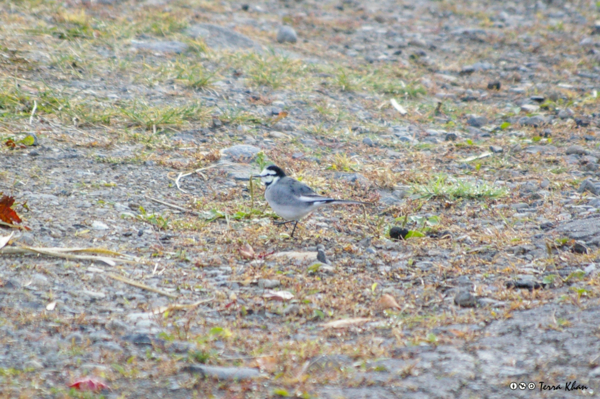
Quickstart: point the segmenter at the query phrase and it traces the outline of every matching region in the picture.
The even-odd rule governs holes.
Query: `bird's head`
[[[285,172],[279,167],[275,165],[269,165],[264,168],[260,175],[255,175],[252,177],[259,177],[266,186],[268,186],[274,183],[278,180],[286,176]]]

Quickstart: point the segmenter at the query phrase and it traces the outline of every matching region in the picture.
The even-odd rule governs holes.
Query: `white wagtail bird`
[[[279,167],[274,165],[269,165],[262,171],[260,175],[254,175],[251,177],[260,177],[266,187],[265,196],[267,201],[276,214],[287,220],[276,224],[295,223],[291,236],[293,236],[299,220],[313,211],[326,205],[343,204],[357,204],[368,205],[369,203],[359,201],[347,200],[339,200],[318,195],[315,191],[305,184],[286,175],[284,171]]]

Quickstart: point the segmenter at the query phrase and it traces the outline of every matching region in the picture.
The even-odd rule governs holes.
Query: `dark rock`
[[[194,365],[183,367],[182,371],[201,375],[204,377],[213,378],[219,380],[231,380],[238,381],[252,379],[260,376],[259,370],[252,368],[220,367],[216,366]]]
[[[535,102],[541,103],[545,101],[545,97],[537,95],[535,96],[530,97],[531,100]]]
[[[571,249],[572,252],[574,253],[583,254],[587,254],[589,253],[589,249],[582,243],[580,242],[576,242]]]
[[[320,243],[317,247],[317,260],[322,263],[325,264],[330,264],[330,261],[328,260],[326,255],[324,246],[321,244]]]
[[[445,139],[447,141],[456,141],[458,139],[458,135],[456,133],[452,132],[446,134]]]
[[[477,304],[477,298],[467,291],[461,290],[455,295],[454,300],[455,304],[461,307],[475,307]]]
[[[391,239],[404,239],[409,232],[409,230],[404,228],[393,226],[390,230],[389,234]]]
[[[475,68],[471,65],[467,65],[469,66],[465,66],[461,69],[460,74],[466,75],[468,74],[473,74],[471,73],[475,72]]]
[[[241,8],[244,11],[248,11],[249,9],[249,5],[247,4],[243,4],[242,3]]]
[[[165,341],[154,338],[147,334],[132,334],[121,337],[125,341],[127,341],[139,346],[151,346],[157,344],[163,346]]]
[[[488,82],[487,88],[490,90],[500,90],[501,86],[501,82],[498,81]]]
[[[520,278],[516,280],[509,281],[505,284],[507,288],[522,289],[529,289],[531,292],[535,289],[541,289],[546,285],[536,281],[532,279],[524,278]]]
[[[375,144],[371,138],[367,137],[365,138],[364,138],[362,142],[366,145],[372,147],[375,145]]]
[[[494,153],[500,153],[504,152],[503,148],[498,146],[489,146],[490,150]]]
[[[581,117],[577,117],[579,118],[575,118],[576,125],[579,127],[586,127],[590,126],[590,122],[591,123],[589,118]]]
[[[467,124],[470,126],[477,127],[475,128],[480,128],[486,125],[488,122],[487,118],[483,117],[479,117],[473,116],[469,118],[468,117]]]

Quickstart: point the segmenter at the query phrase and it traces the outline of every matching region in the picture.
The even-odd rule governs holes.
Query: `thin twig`
[[[155,198],[147,196],[144,197],[152,201],[156,202],[174,209],[179,210],[183,212],[190,213],[196,216],[200,216],[201,215],[197,212],[189,210],[186,209],[177,205],[171,204]]]
[[[76,260],[89,260],[102,262],[114,267],[117,262],[137,264],[138,262],[130,260],[88,255],[76,255],[64,253],[60,251],[56,251],[46,248],[35,248],[21,245],[20,247],[6,247],[0,250],[0,254],[40,254],[55,257]]]
[[[29,123],[31,126],[33,122],[33,118],[37,108],[37,102],[38,101],[34,100],[34,104],[29,121]]]
[[[190,304],[173,304],[155,309],[153,312],[155,314],[163,313],[167,311],[178,310],[186,310],[190,311],[195,309],[201,304],[213,301],[216,298],[214,297],[209,298]]]
[[[146,285],[127,278],[122,276],[117,275],[112,273],[108,273],[107,276],[115,280],[117,280],[136,287],[160,294],[166,296],[173,298],[177,298],[178,296]]]
[[[23,230],[27,230],[27,228],[23,226],[20,226],[8,223],[1,221],[0,222],[0,226],[4,226],[18,229]]]
[[[201,174],[205,179],[206,181],[206,176],[200,173],[201,171],[221,166],[231,165],[232,164],[228,162],[224,162],[222,163],[214,164],[206,167],[197,169],[191,172],[185,173],[181,172],[177,177],[175,180],[176,186],[178,190],[184,193],[188,193],[188,192],[182,189],[181,189],[179,184],[181,179],[184,177],[186,177],[195,173]]]

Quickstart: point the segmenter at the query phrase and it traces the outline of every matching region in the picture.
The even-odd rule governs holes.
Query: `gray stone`
[[[487,118],[483,117],[471,116],[472,117],[468,118],[467,123],[470,126],[474,126],[472,127],[480,128],[486,125],[488,122]]]
[[[221,26],[210,24],[198,24],[189,28],[186,33],[193,38],[202,38],[207,45],[211,48],[219,50],[250,50],[258,52],[262,52],[262,48],[260,45],[249,38],[239,33],[227,28]]]
[[[281,282],[278,280],[264,279],[260,279],[259,278],[258,283],[259,288],[264,289],[269,289],[277,287],[281,285]]]
[[[318,244],[320,245],[317,245],[317,260],[322,263],[325,264],[330,264],[330,262],[327,258],[324,247],[322,244]]]
[[[538,127],[544,125],[548,123],[548,121],[545,117],[538,115],[530,117],[524,117],[519,119],[519,123],[524,126],[529,126]]]
[[[286,26],[281,26],[278,31],[277,34],[277,40],[279,43],[283,43],[287,42],[292,43],[296,43],[297,41],[297,35],[295,31],[292,27]]]
[[[590,179],[587,179],[583,181],[578,189],[579,194],[580,193],[589,192],[595,195],[600,195],[600,182],[595,182]]]
[[[473,296],[470,292],[462,290],[455,295],[454,300],[455,304],[462,307],[475,307],[477,304],[477,298]]]
[[[590,152],[588,150],[581,146],[578,145],[574,145],[567,148],[566,153],[568,155],[586,155]]]
[[[105,224],[105,223],[98,221],[93,221],[91,227],[95,230],[105,230],[109,229],[108,225]]]
[[[300,306],[296,304],[289,304],[291,305],[287,305],[282,311],[282,315],[295,315],[299,313],[300,311]]]
[[[323,355],[311,359],[308,367],[307,371],[317,372],[321,372],[329,370],[339,370],[345,367],[351,366],[352,360],[349,356],[345,355]]]
[[[73,332],[65,337],[65,342],[69,344],[73,343],[78,344],[82,343],[84,339],[82,334],[78,332]]]
[[[370,180],[363,175],[359,173],[336,172],[333,177],[336,179],[341,179],[346,181],[350,183],[357,184],[361,186],[366,187],[370,186]]]
[[[252,368],[219,367],[218,366],[192,365],[183,368],[182,371],[201,375],[205,377],[213,378],[219,380],[233,380],[238,381],[256,378],[260,376],[259,370]]]
[[[111,331],[119,331],[123,332],[128,330],[130,328],[129,325],[117,319],[112,319],[114,320],[111,320],[105,325],[106,329],[110,330]]]
[[[221,150],[223,156],[231,160],[239,162],[239,161],[248,162],[252,161],[261,150],[260,148],[250,145],[242,145],[237,145]]]
[[[134,48],[147,50],[165,53],[174,53],[179,54],[185,52],[189,47],[188,45],[182,42],[178,41],[142,41],[132,40],[131,42]]]
[[[36,287],[46,287],[51,285],[51,284],[47,277],[41,274],[37,273],[32,276],[32,285]]]
[[[362,142],[366,145],[372,147],[375,145],[375,144],[371,138],[367,137],[365,138],[364,138]]]
[[[503,153],[504,151],[505,150],[501,147],[499,146],[495,146],[493,145],[489,147],[491,152],[496,153]]]
[[[573,220],[563,224],[556,229],[560,232],[566,233],[568,237],[572,239],[585,241],[586,243],[592,241],[596,237],[600,237],[600,215],[592,215],[591,217],[584,219]]]
[[[39,370],[44,368],[44,366],[40,361],[33,359],[24,363],[24,365],[23,365],[25,369],[30,369]]]

